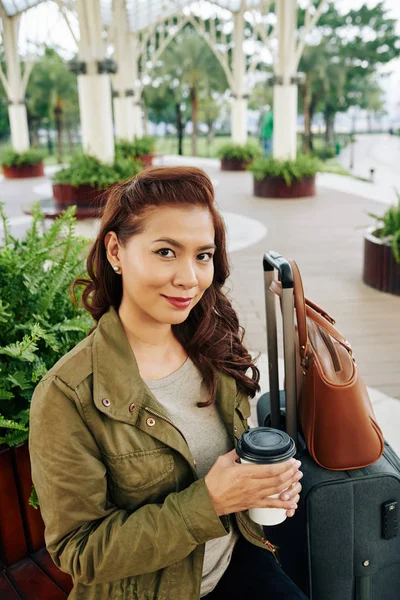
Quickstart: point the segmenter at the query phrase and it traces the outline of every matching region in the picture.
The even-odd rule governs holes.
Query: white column
[[[134,122],[133,99],[131,95],[120,97],[119,95],[114,97],[113,101],[114,111],[115,135],[116,139],[125,139],[131,141],[134,139]],[[115,92],[118,94],[121,92]]]
[[[234,24],[233,35],[234,46],[233,47],[233,59],[232,63],[233,79],[233,86],[232,93],[233,97],[231,119],[231,125],[232,139],[234,143],[245,144],[247,140],[247,117],[248,97],[245,78],[246,71],[245,64],[245,57],[243,49],[245,20],[244,21],[245,1],[242,0],[241,6],[238,12],[233,13],[233,20]]]
[[[133,118],[135,137],[142,138],[144,134],[143,119],[142,109],[139,98],[133,101]]]
[[[8,110],[11,133],[11,141],[13,149],[17,152],[21,153],[27,150],[30,147],[28,124],[26,107],[24,103],[17,104],[16,102],[8,105]]]
[[[104,74],[100,75],[78,75],[78,86],[79,102],[81,121],[82,143],[84,152],[99,159],[100,160],[109,163],[113,162],[114,156],[114,142],[110,82],[109,75]]]
[[[100,0],[77,0],[77,6],[80,32],[79,49],[80,59],[86,63],[86,74],[78,75],[78,87],[83,149],[87,153],[98,158],[99,160],[110,163],[114,158],[114,144],[110,74],[99,74],[97,62],[105,59],[105,46],[103,37],[100,6]]]
[[[2,73],[1,79],[7,95],[9,103],[8,109],[11,133],[11,139],[13,148],[18,152],[23,152],[30,147],[27,113],[24,101],[27,79],[22,77],[20,60],[18,54],[18,40],[20,17],[15,17],[9,18],[1,13],[3,30],[2,34],[7,70],[7,77]],[[25,69],[29,68],[26,64]]]
[[[278,61],[275,72],[278,82],[274,87],[274,120],[273,143],[273,154],[276,159],[295,159],[297,151],[297,103],[298,93],[297,84],[291,84],[291,78],[296,75],[295,58],[295,36],[297,28],[297,0],[277,0],[276,6],[278,22]]]
[[[118,73],[112,77],[114,96],[113,104],[114,108],[115,130],[115,135],[117,139],[126,139],[132,141],[135,135],[134,111],[133,106],[134,86],[137,74],[137,65],[136,46],[130,32],[125,0],[113,0],[113,9],[112,38],[115,50],[115,57],[118,64]]]

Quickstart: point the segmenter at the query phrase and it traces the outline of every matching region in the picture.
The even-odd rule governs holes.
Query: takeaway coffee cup
[[[240,462],[246,464],[257,464],[262,465],[280,463],[291,459],[296,453],[295,441],[285,432],[275,429],[267,427],[255,427],[244,432],[237,445],[236,452],[240,458]],[[249,515],[252,520],[262,525],[276,525],[283,522],[286,518],[286,513],[285,509],[275,508],[253,508],[249,510]],[[272,498],[279,498],[278,494],[270,496]]]

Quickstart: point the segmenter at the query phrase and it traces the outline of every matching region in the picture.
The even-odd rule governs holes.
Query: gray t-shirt
[[[201,374],[189,357],[184,364],[175,372],[159,380],[143,380],[160,403],[166,410],[171,420],[184,434],[196,463],[196,467],[199,478],[205,477],[219,456],[232,450],[233,446],[227,432],[223,421],[215,405],[201,408],[196,407],[199,401],[204,401],[206,394],[204,382]],[[204,596],[213,590],[222,576],[229,564],[235,543],[240,536],[232,517],[230,517],[230,531],[228,535],[208,541],[205,546],[205,552],[200,597]]]

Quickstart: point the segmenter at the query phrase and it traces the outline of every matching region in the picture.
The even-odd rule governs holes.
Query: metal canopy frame
[[[19,15],[31,8],[43,2],[45,0],[1,0],[0,4],[4,12],[7,17],[11,17]]]

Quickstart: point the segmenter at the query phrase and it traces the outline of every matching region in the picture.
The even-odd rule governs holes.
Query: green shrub
[[[17,152],[11,148],[9,148],[3,152],[0,158],[1,165],[7,167],[22,166],[31,165],[35,165],[42,162],[46,154],[44,151],[32,148],[31,148],[24,152],[20,153]]]
[[[307,154],[299,154],[295,160],[279,160],[272,157],[265,159],[256,159],[247,169],[252,172],[255,178],[260,181],[270,177],[281,177],[285,179],[286,184],[290,186],[294,180],[300,180],[307,177],[311,177],[315,176],[317,172],[321,171],[323,167],[318,159]]]
[[[243,145],[232,143],[228,143],[221,146],[216,154],[221,158],[228,159],[235,159],[243,161],[249,162],[253,160],[262,156],[262,151],[259,145],[253,142],[248,142]]]
[[[329,146],[325,145],[325,146],[313,148],[312,155],[321,160],[326,160],[334,158],[336,155],[336,150],[334,146]]]
[[[87,242],[74,233],[75,226],[74,207],[69,208],[62,216],[54,221],[47,231],[43,232],[44,217],[37,205],[33,211],[33,223],[21,241],[11,236],[10,227],[0,203],[0,217],[4,227],[4,245],[0,247],[0,445],[14,446],[27,440],[30,402],[35,386],[53,364],[82,339],[93,324],[91,317],[83,308],[75,308],[69,293],[69,286],[75,278],[86,273],[84,258]]]
[[[375,236],[390,243],[391,243],[394,256],[397,263],[400,263],[400,196],[397,192],[398,204],[396,205],[390,206],[382,216],[377,215],[373,213],[368,213],[370,217],[375,218],[378,228],[374,233]]]
[[[134,161],[117,157],[113,165],[103,163],[94,157],[83,154],[75,154],[72,158],[69,166],[57,172],[53,178],[54,183],[69,184],[75,187],[86,184],[98,189],[104,189],[115,183],[129,178],[135,175],[141,170],[142,166]]]
[[[141,138],[134,137],[134,141],[130,141],[121,139],[116,142],[115,147],[116,157],[119,159],[136,159],[141,156],[151,154],[154,152],[155,144],[155,138],[151,136],[144,136]]]

